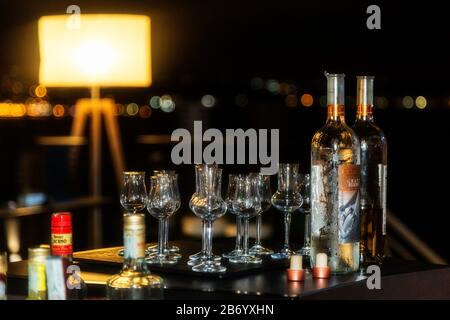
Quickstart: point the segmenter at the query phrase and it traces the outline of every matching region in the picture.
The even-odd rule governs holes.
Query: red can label
[[[53,255],[65,255],[72,254],[73,250],[72,243],[72,234],[70,233],[54,233],[53,232],[51,241],[52,245],[52,251]]]

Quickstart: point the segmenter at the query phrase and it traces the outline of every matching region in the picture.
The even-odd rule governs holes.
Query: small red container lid
[[[52,215],[51,222],[51,226],[52,228],[56,227],[72,227],[72,223],[71,214],[70,212],[60,212],[58,213],[53,213]]]

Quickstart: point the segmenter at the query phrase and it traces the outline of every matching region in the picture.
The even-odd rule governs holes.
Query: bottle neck
[[[139,214],[135,215],[125,214],[124,217],[124,252],[123,271],[136,272],[144,272],[148,270],[145,260],[145,218],[143,214]]]
[[[373,117],[373,106],[371,105],[364,104],[361,104],[357,105],[357,113],[356,117],[357,121],[362,121],[373,122],[374,118]]]
[[[336,122],[345,123],[345,109],[344,105],[340,105],[334,104],[332,105],[328,105],[327,110],[328,108],[327,117],[327,122]]]
[[[374,80],[374,76],[357,76],[357,99],[356,103],[357,107],[357,121],[373,121],[373,98]]]

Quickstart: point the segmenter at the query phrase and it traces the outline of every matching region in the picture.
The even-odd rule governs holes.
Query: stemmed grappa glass
[[[203,165],[197,164],[195,167],[195,192],[192,196],[189,203],[189,207],[192,212],[194,212],[194,204],[198,203],[199,200],[203,191],[203,185],[204,181],[202,181],[202,175],[203,171],[207,165]],[[202,218],[202,248],[200,252],[193,254],[189,256],[189,260],[187,263],[190,267],[201,263],[202,261],[207,259],[206,226],[206,221]],[[215,260],[220,261],[221,257],[213,254],[212,257]],[[216,167],[218,165],[211,165]]]
[[[279,165],[278,180],[278,189],[272,197],[272,205],[278,210],[284,212],[285,239],[283,248],[278,252],[271,255],[271,258],[277,260],[289,259],[292,253],[289,242],[290,235],[291,213],[297,210],[302,204],[303,200],[298,188],[298,174],[299,164],[291,164],[283,163]]]
[[[181,256],[170,252],[164,248],[164,234],[165,220],[169,218],[177,209],[179,206],[179,198],[176,197],[175,192],[174,177],[167,174],[159,174],[159,175],[151,177],[151,183],[149,196],[147,205],[147,209],[151,215],[159,220],[158,245],[158,252],[150,254],[146,259],[147,263],[156,264],[175,264]]]
[[[303,199],[303,203],[299,210],[300,212],[304,214],[305,222],[304,238],[304,242],[302,248],[297,252],[301,255],[305,257],[304,260],[307,265],[309,265],[309,260],[311,244],[311,220],[310,197],[310,174],[298,174],[298,186]]]
[[[261,263],[262,259],[250,253],[248,244],[249,238],[249,219],[257,215],[261,209],[261,201],[259,193],[259,174],[249,174],[247,175],[240,175],[237,180],[236,186],[235,197],[232,202],[232,206],[233,210],[238,216],[244,220],[243,231],[243,250],[241,255],[235,256],[229,258],[230,263],[243,263],[248,264],[257,263]]]
[[[223,254],[223,258],[230,258],[242,255],[242,220],[240,216],[236,214],[236,242],[235,248],[233,251]],[[227,209],[229,213],[235,214],[233,210],[232,204],[235,199],[236,195],[236,186],[239,176],[234,174],[229,174],[228,185],[226,197]]]
[[[181,206],[181,200],[178,185],[178,176],[174,170],[154,170],[152,175],[167,174],[175,178],[175,196],[180,200],[179,202]],[[168,250],[173,253],[179,252],[179,248],[177,246],[171,245],[168,242],[169,226],[169,219],[165,219],[164,234],[164,246],[165,250]],[[147,253],[154,253],[158,251],[158,244],[150,246],[147,249]],[[179,210],[179,206],[176,210],[177,211]]]
[[[226,267],[222,266],[218,260],[214,259],[212,252],[212,230],[213,222],[224,215],[227,209],[227,205],[221,196],[221,180],[222,170],[217,167],[217,165],[203,165],[200,171],[200,186],[198,195],[191,204],[191,209],[195,215],[201,218],[205,221],[206,228],[205,232],[206,240],[206,257],[198,259],[200,263],[193,266],[192,270],[196,272],[215,273],[226,272]]]
[[[269,255],[273,253],[273,251],[269,249],[262,246],[261,237],[262,214],[270,209],[271,205],[271,199],[272,195],[270,183],[270,175],[263,175],[259,174],[258,184],[259,192],[261,203],[261,207],[260,211],[256,217],[256,233],[255,242],[254,246],[250,249],[250,253],[256,255]]]
[[[123,174],[123,185],[120,196],[120,203],[127,213],[139,213],[143,211],[147,203],[148,196],[145,184],[145,172],[129,171],[125,171]]]
[[[120,203],[127,213],[131,213],[134,214],[142,212],[144,210],[147,203],[148,196],[145,184],[145,172],[135,171],[123,171],[123,186],[120,195]],[[118,253],[119,255],[123,256],[124,252],[122,248]]]

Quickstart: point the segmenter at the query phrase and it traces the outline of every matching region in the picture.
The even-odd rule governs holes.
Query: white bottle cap
[[[302,256],[300,255],[292,255],[290,261],[290,269],[295,270],[302,270]]]
[[[327,255],[324,253],[318,253],[316,257],[316,267],[323,268],[328,266]]]

